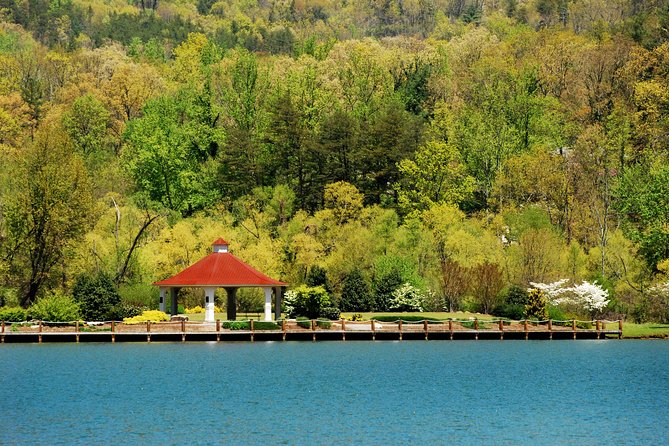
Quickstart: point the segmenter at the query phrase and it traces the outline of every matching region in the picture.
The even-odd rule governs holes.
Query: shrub
[[[114,307],[120,303],[121,299],[117,289],[112,280],[105,274],[100,274],[96,276],[82,275],[77,278],[72,290],[73,298],[79,305],[81,312],[81,316],[85,319],[91,321],[100,321],[109,319],[110,313]]]
[[[189,308],[185,308],[184,313],[187,314],[195,314],[204,313],[205,311],[205,309],[203,307],[199,306],[194,306],[196,307]]]
[[[144,307],[154,309],[158,308],[159,302],[159,289],[155,286],[144,284],[136,284],[132,285],[124,285],[119,287],[118,291],[122,302],[132,304],[139,307]]]
[[[139,315],[129,318],[124,318],[123,322],[127,324],[136,324],[150,321],[152,322],[169,321],[170,317],[166,313],[156,310],[149,310],[143,312]]]
[[[322,286],[314,287],[309,287],[302,285],[286,292],[284,299],[285,309],[289,317],[303,316],[309,319],[315,319],[319,317],[328,317],[336,313],[336,319],[340,316],[338,310],[334,309],[333,303],[329,295]]]
[[[311,321],[309,318],[303,317],[298,317],[296,320],[297,325],[303,328],[310,329],[311,329]]]
[[[394,322],[400,320],[400,319],[405,322],[419,322],[427,319],[430,323],[439,322],[441,321],[439,319],[420,316],[418,315],[378,315],[371,318],[375,320],[381,322]]]
[[[560,308],[556,306],[550,305],[548,305],[547,308],[548,314],[548,318],[553,320],[557,320],[561,321],[569,319],[568,315]]]
[[[356,268],[346,275],[343,282],[340,305],[342,311],[371,311],[375,308],[374,299],[367,282],[361,271]]]
[[[0,310],[0,321],[13,322],[21,322],[27,320],[27,311],[20,307],[2,307]]]
[[[120,321],[126,318],[131,318],[142,314],[143,310],[144,311],[150,310],[147,307],[135,305],[137,304],[122,302],[117,305],[113,307],[110,311],[108,315],[109,320]]]
[[[527,304],[529,296],[527,291],[523,288],[516,285],[512,285],[506,294],[505,299],[505,304],[516,305],[521,305],[523,306]]]
[[[79,320],[81,316],[79,305],[70,297],[57,292],[54,292],[40,299],[27,309],[29,318],[52,322],[67,322]]]
[[[532,319],[545,320],[549,318],[548,313],[546,309],[547,301],[544,292],[538,289],[532,289],[528,294],[527,304],[525,306],[525,317],[528,319]]]
[[[222,323],[222,327],[225,329],[236,330],[250,330],[250,322],[248,321],[226,321]]]
[[[333,323],[329,320],[321,319],[316,319],[316,326],[320,328],[326,329],[330,329]],[[310,319],[302,318],[297,319],[297,325],[303,328],[310,329],[312,328],[312,323]]]
[[[514,320],[522,320],[525,316],[525,304],[522,305],[518,304],[505,303],[498,306],[493,309],[492,314],[504,318],[508,318]]]
[[[278,324],[274,322],[270,321],[254,321],[254,330],[277,330],[280,328]]]
[[[348,320],[353,321],[362,321],[363,319],[363,315],[360,313],[353,313],[348,319]]]
[[[336,320],[340,318],[340,314],[341,314],[339,309],[334,307],[325,307],[321,310],[320,314],[320,318],[330,320]]]
[[[321,319],[317,319],[316,321],[316,325],[320,328],[326,329],[330,329],[332,325],[332,322],[329,320]]]

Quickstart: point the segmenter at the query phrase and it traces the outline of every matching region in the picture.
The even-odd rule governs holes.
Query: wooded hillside
[[[110,277],[129,305],[151,305],[158,292],[148,284],[180,271],[208,252],[212,241],[223,235],[235,254],[268,274],[294,284],[323,284],[342,308],[359,295],[368,309],[382,309],[392,293],[407,283],[422,291],[431,310],[463,309],[501,312],[531,282],[596,281],[610,292],[606,312],[646,320],[669,320],[669,2],[620,0],[363,0],[202,0],[196,1],[0,0],[0,298],[5,303],[27,305],[52,292],[68,294],[78,277]],[[257,294],[244,291],[239,304],[254,309]]]

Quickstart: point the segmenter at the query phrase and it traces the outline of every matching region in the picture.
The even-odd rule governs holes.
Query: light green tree
[[[467,174],[466,167],[461,162],[459,154],[456,148],[446,143],[438,141],[430,141],[420,147],[416,153],[414,160],[406,159],[401,161],[398,166],[401,180],[397,186],[399,207],[405,213],[429,209],[434,203],[459,204],[468,199],[475,189],[475,179]]]

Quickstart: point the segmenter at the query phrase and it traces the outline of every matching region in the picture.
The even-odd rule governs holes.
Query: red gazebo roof
[[[288,284],[273,279],[258,271],[228,252],[213,252],[181,272],[169,278],[153,283],[157,286],[176,287],[201,286],[232,287],[253,287],[284,286]],[[212,245],[228,245],[222,238],[215,241]]]

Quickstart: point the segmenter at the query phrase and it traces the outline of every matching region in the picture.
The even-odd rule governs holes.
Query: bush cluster
[[[124,318],[123,322],[127,324],[136,324],[150,321],[152,322],[169,321],[170,317],[165,313],[161,311],[155,310],[149,310],[143,312],[139,315],[129,318]]]
[[[102,321],[111,319],[112,313],[118,313],[118,309],[114,310],[121,302],[121,298],[115,284],[107,274],[99,274],[95,276],[85,275],[79,276],[76,280],[72,290],[72,296],[79,305],[81,312],[81,317],[89,321]]]
[[[284,299],[285,310],[289,317],[305,317],[309,319],[325,318],[332,319],[338,319],[340,314],[339,309],[335,307],[335,304],[323,286],[310,287],[303,285],[286,292]]]
[[[33,319],[52,322],[67,322],[79,320],[81,317],[81,313],[79,305],[72,297],[64,295],[58,292],[51,292],[53,293],[39,299],[31,306],[27,309],[28,318]]]
[[[27,320],[27,311],[20,307],[2,307],[0,310],[0,321],[11,322],[21,322]]]

